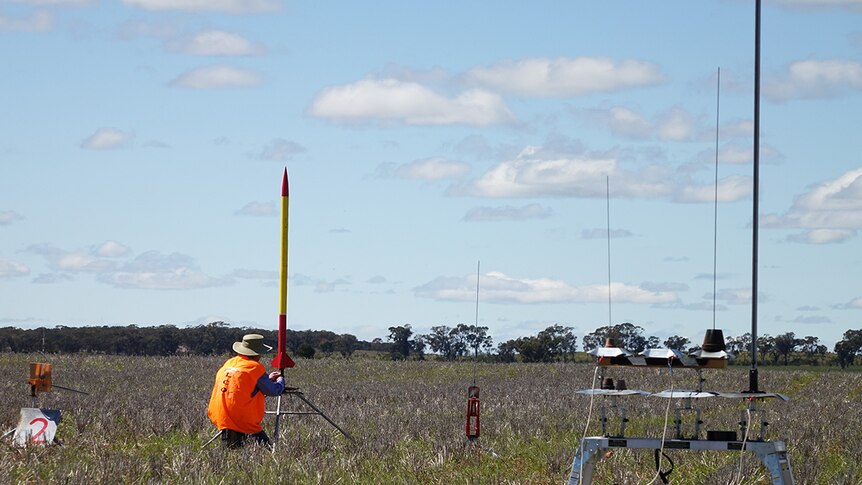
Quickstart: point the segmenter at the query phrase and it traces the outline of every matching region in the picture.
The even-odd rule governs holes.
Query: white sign
[[[54,440],[55,433],[60,419],[60,410],[43,409],[35,408],[21,408],[20,418],[13,438],[15,446],[40,445],[51,444]]]

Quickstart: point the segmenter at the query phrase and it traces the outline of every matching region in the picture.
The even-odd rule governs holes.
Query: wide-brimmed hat
[[[235,342],[233,345],[233,351],[239,354],[247,356],[258,356],[263,353],[270,351],[273,347],[264,344],[264,336],[257,334],[245,334],[241,342]]]

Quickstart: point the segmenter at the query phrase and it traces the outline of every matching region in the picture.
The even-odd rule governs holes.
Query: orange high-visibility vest
[[[259,391],[252,396],[256,388],[256,384],[259,378],[266,373],[265,367],[260,363],[245,356],[237,355],[227,361],[217,373],[208,408],[207,415],[216,427],[221,430],[228,429],[243,433],[250,434],[262,431],[261,422],[265,413],[265,401],[264,394]]]

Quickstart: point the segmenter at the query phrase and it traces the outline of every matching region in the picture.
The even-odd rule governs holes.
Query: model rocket
[[[295,364],[286,352],[287,310],[288,268],[288,224],[289,190],[287,169],[285,166],[282,183],[281,202],[282,207],[281,212],[281,253],[279,293],[279,314],[278,331],[277,352],[270,365],[282,371],[286,368],[292,368]]]

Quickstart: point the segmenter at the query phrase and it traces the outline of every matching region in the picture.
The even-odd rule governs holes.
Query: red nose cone
[[[288,175],[286,167],[285,167],[283,176],[282,187],[282,197],[286,197],[289,196],[289,192]]]

